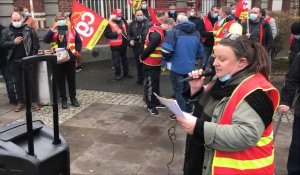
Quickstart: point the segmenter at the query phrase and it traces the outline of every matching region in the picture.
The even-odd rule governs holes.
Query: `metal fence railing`
[[[128,0],[79,0],[77,1],[85,5],[96,12],[103,17],[107,19],[108,19],[110,15],[112,10],[117,9],[121,9],[125,19],[130,20],[132,19],[131,7],[128,4]]]

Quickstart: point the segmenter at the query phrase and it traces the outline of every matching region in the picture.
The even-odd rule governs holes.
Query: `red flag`
[[[153,24],[159,24],[158,19],[157,21],[156,15],[154,9],[153,9],[150,7],[148,7],[148,10]]]
[[[235,17],[239,17],[240,19],[244,19],[248,18],[248,8],[249,10],[248,5],[248,3],[244,0],[239,0],[239,1],[237,5],[236,11],[234,15]]]
[[[71,26],[75,27],[76,30],[79,34],[82,40],[83,47],[84,47],[90,50],[95,46],[100,38],[109,22],[104,18],[98,15],[98,14],[82,4],[75,0],[73,0],[73,4],[71,22]]]

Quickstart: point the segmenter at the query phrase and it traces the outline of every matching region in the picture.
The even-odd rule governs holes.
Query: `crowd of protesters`
[[[177,11],[174,5],[170,6],[168,11],[157,11],[155,16],[149,13],[147,1],[142,1],[141,8],[134,11],[134,19],[128,25],[120,9],[113,10],[109,19],[109,24],[104,31],[104,35],[109,41],[109,45],[111,49],[115,80],[119,81],[125,78],[133,78],[128,65],[127,51],[128,47],[132,48],[136,66],[137,77],[136,84],[144,86],[144,100],[151,115],[159,115],[158,108],[164,108],[155,95],[160,95],[160,82],[161,70],[170,70],[170,78],[175,98],[182,111],[189,113],[188,117],[177,116],[177,120],[187,132],[187,142],[185,155],[184,170],[184,175],[197,174],[209,175],[213,172],[221,175],[224,171],[228,174],[249,173],[274,174],[274,162],[272,134],[272,116],[278,105],[279,101],[278,92],[269,81],[269,75],[271,71],[271,48],[277,33],[276,23],[267,10],[256,7],[252,7],[249,12],[249,22],[235,16],[237,4],[233,2],[229,7],[225,6],[221,7],[212,6],[208,13],[202,16],[193,8],[185,12]],[[27,8],[17,7],[11,15],[11,24],[7,27],[0,25],[1,34],[0,51],[0,68],[6,84],[9,103],[16,105],[15,112],[21,111],[24,107],[24,87],[23,68],[20,60],[27,56],[36,55],[40,47],[36,25]],[[80,104],[76,97],[76,89],[75,72],[81,70],[80,52],[82,48],[82,41],[77,31],[69,25],[71,16],[60,12],[55,18],[52,25],[43,38],[44,42],[49,44],[53,54],[62,50],[68,53],[69,57],[58,65],[58,87],[60,95],[62,109],[68,109],[68,101],[65,84],[67,80],[70,101],[72,106],[79,108]],[[282,92],[282,100],[279,109],[281,113],[286,113],[291,107],[293,99],[298,93],[300,79],[299,74],[300,56],[299,52],[300,30],[300,24],[298,20],[291,27],[291,49],[289,57],[290,68]],[[297,99],[295,110],[295,119],[291,146],[288,162],[288,175],[300,174],[299,156],[300,148],[299,139],[299,104]],[[36,65],[32,65],[30,72],[32,94],[31,99],[34,110],[40,110],[36,93],[37,82],[36,73]],[[211,70],[215,72],[210,78],[211,82],[204,86],[204,77],[199,78],[205,70]],[[260,161],[260,166],[250,162],[243,162],[244,158],[253,161]],[[182,80],[188,76],[198,80],[187,82]],[[226,157],[231,159],[231,163],[223,163]]]

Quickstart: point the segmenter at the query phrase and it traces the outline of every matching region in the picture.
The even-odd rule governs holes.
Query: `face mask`
[[[220,16],[218,16],[218,24],[220,27],[223,23],[225,19],[224,17],[222,20]]]
[[[194,17],[193,16],[196,14],[194,12],[190,12],[190,16]]]
[[[143,21],[144,17],[142,16],[136,16],[136,20],[139,21]]]
[[[251,13],[250,16],[250,20],[252,21],[256,21],[258,17],[258,15],[256,14]]]
[[[58,22],[57,22],[59,26],[66,26],[66,20],[58,20]]]
[[[298,40],[300,40],[300,35],[294,35],[294,38]]]
[[[221,82],[225,82],[229,80],[230,78],[231,80],[231,75],[229,74],[225,75],[224,77],[218,78]]]
[[[234,15],[236,11],[237,10],[231,10],[231,14]]]
[[[30,13],[28,12],[24,12],[23,15],[25,17],[29,17],[30,15]]]
[[[215,19],[218,18],[218,14],[217,13],[213,13],[212,12],[211,17]]]
[[[146,4],[142,4],[141,7],[142,9],[146,9],[147,7],[147,5]]]
[[[20,21],[16,21],[18,22],[12,22],[12,25],[16,28],[20,28],[22,26],[22,22]]]
[[[170,10],[171,15],[172,14],[175,14],[175,10]]]
[[[121,21],[121,17],[116,17],[117,22],[118,21]]]

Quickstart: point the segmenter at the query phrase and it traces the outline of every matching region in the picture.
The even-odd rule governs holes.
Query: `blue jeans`
[[[207,64],[210,64],[208,62],[210,57],[212,53],[212,47],[209,47],[203,46],[203,55],[201,63],[202,65],[202,69],[204,66],[205,68]]]
[[[170,78],[175,95],[176,100],[178,104],[182,111],[190,113],[191,111],[192,113],[192,108],[190,104],[186,103],[188,102],[188,98],[183,96],[183,92],[185,92],[189,89],[189,85],[188,82],[178,82],[181,80],[187,77],[187,75],[185,74],[178,74],[172,71],[170,73]]]
[[[3,76],[6,84],[7,92],[9,99],[10,103],[17,103],[16,95],[14,86],[13,82],[12,73],[10,70],[11,70],[9,66],[7,65],[0,65],[0,69]]]
[[[289,151],[288,161],[287,165],[288,175],[299,175],[300,173],[300,135],[300,116],[295,116],[294,119],[292,134],[292,140]]]

